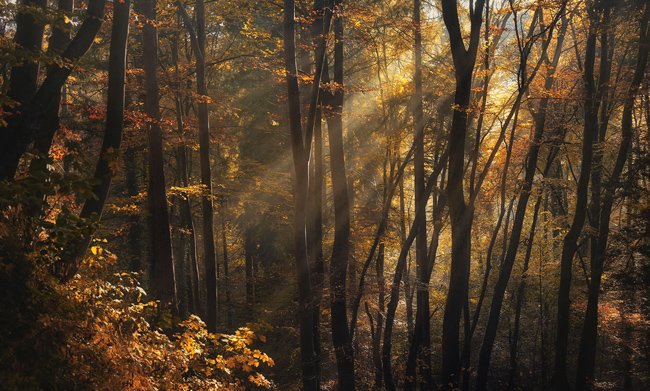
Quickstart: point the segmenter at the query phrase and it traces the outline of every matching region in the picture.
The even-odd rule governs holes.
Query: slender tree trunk
[[[399,299],[400,284],[405,270],[407,255],[414,240],[417,234],[417,226],[414,222],[404,243],[402,246],[394,274],[390,292],[389,300],[386,312],[386,322],[383,340],[382,355],[382,362],[385,388],[390,391],[396,390],[395,382],[392,371],[392,359],[391,355],[392,349],[392,334],[395,316]],[[424,208],[420,210],[422,214]]]
[[[192,211],[192,207],[189,195],[186,195],[179,198],[181,225],[186,231],[183,238],[185,265],[187,271],[189,290],[187,295],[190,299],[189,306],[189,312],[206,316],[203,310],[200,292],[200,275],[197,256],[197,238]],[[185,138],[185,115],[186,111],[183,104],[183,97],[181,94],[181,75],[179,67],[178,38],[176,35],[171,42],[171,53],[175,71],[175,85],[176,89],[175,105],[177,126],[177,130],[182,142],[177,148],[177,167],[180,182],[183,187],[189,187],[191,172],[189,162],[191,158],[191,152],[188,148]]]
[[[410,258],[407,262],[404,280],[404,289],[406,305],[406,317],[408,342],[412,343],[414,328],[413,292],[410,271],[411,270],[410,263]],[[406,217],[405,196],[404,178],[402,175],[399,179],[399,185],[400,191],[399,195],[400,215],[400,246],[404,246],[407,234],[406,227]]]
[[[129,217],[128,229],[126,238],[129,249],[129,271],[138,272],[142,270],[141,257],[142,259],[141,234],[142,230],[140,218],[140,212],[132,213]],[[138,177],[137,169],[138,167],[136,147],[128,147],[125,151],[124,156],[125,180],[126,190],[131,202],[135,202],[135,197],[139,194]]]
[[[559,389],[569,389],[569,384],[567,376],[567,357],[570,309],[570,290],[572,275],[572,267],[573,259],[578,248],[578,240],[582,231],[587,211],[587,202],[593,150],[593,138],[598,129],[597,122],[598,105],[595,96],[594,67],[596,52],[596,22],[591,14],[595,11],[590,10],[590,22],[584,62],[585,101],[584,118],[584,127],[582,145],[582,159],[580,172],[576,189],[576,202],[574,216],[568,232],[564,237],[562,251],[560,267],[560,284],[558,293],[557,326],[557,332],[555,344],[554,377],[555,387]]]
[[[431,367],[431,337],[429,309],[429,281],[427,247],[426,213],[418,212],[417,208],[426,209],[426,203],[420,202],[424,195],[425,178],[424,169],[424,130],[422,80],[422,41],[420,19],[421,6],[419,0],[413,0],[414,47],[415,67],[414,79],[415,93],[413,106],[414,140],[415,151],[414,156],[414,179],[416,214],[418,218],[415,222],[418,226],[416,241],[416,273],[417,277],[416,290],[417,307],[414,333],[407,368],[405,389],[412,390],[417,382],[423,391],[432,388]]]
[[[223,269],[224,273],[223,278],[223,283],[225,295],[226,313],[226,323],[229,328],[231,328],[233,323],[233,311],[231,297],[231,288],[230,281],[228,248],[225,218],[225,201],[221,201],[220,219],[221,227],[221,235],[223,259]]]
[[[383,370],[381,356],[381,341],[384,323],[385,301],[385,287],[384,264],[384,244],[382,243],[379,248],[376,263],[376,274],[378,289],[378,300],[377,325],[372,343],[373,361],[375,368],[375,387],[381,388],[383,383]]]
[[[321,352],[320,341],[320,315],[323,296],[325,269],[323,247],[323,201],[324,185],[323,152],[321,111],[319,107],[314,131],[314,169],[312,173],[312,179],[310,182],[310,196],[311,206],[310,211],[311,215],[310,220],[313,224],[312,238],[309,249],[314,281],[314,331],[316,352],[319,356]]]
[[[518,367],[517,354],[520,330],[521,319],[521,315],[527,282],[527,276],[537,223],[542,195],[537,198],[534,209],[533,217],[526,247],[523,269],[520,282],[517,291],[515,309],[515,316],[513,328],[513,333],[511,338],[510,361],[510,371],[508,385],[508,389],[513,389]]]
[[[450,278],[443,320],[442,341],[442,379],[444,384],[457,384],[460,378],[460,351],[459,330],[462,308],[467,298],[471,251],[471,243],[472,211],[465,201],[464,188],[465,143],[467,130],[468,112],[472,83],[472,77],[478,46],[483,9],[485,4],[484,0],[477,0],[471,15],[471,27],[469,44],[467,50],[464,44],[458,16],[457,0],[442,0],[443,20],[448,31],[455,72],[456,86],[454,100],[455,107],[448,141],[449,162],[447,192],[452,236],[451,263]]]
[[[144,109],[149,119],[147,126],[149,151],[148,167],[149,173],[148,196],[149,217],[151,232],[151,280],[154,293],[164,306],[171,305],[174,313],[177,308],[174,262],[173,260],[164,170],[164,157],[162,131],[160,123],[159,90],[157,74],[158,56],[158,41],[156,24],[156,0],[138,0],[139,10],[145,18],[143,29],[143,64],[145,84],[145,98]]]
[[[217,319],[217,267],[216,251],[214,241],[214,216],[212,194],[212,178],[210,158],[210,132],[208,103],[206,99],[208,94],[205,76],[205,49],[206,45],[205,8],[203,0],[197,0],[195,7],[197,26],[197,39],[199,52],[195,51],[197,83],[197,94],[204,96],[198,104],[199,138],[199,146],[201,181],[205,192],[201,199],[202,215],[202,233],[207,295],[207,323],[209,331],[216,331]]]
[[[382,358],[385,387],[388,390],[395,390],[396,387],[392,372],[392,333],[394,325],[395,316],[399,300],[400,285],[406,268],[406,259],[412,245],[417,235],[418,227],[416,223],[419,217],[416,213],[413,223],[410,228],[409,232],[402,245],[396,266],[391,287],[389,299],[386,312],[386,323],[384,332],[382,352]],[[419,200],[424,206],[416,209],[419,213],[425,213],[426,210],[425,206],[436,182],[436,180],[446,162],[446,153],[435,167],[428,179],[424,190],[423,197]]]
[[[309,123],[304,136],[301,121],[300,94],[298,83],[298,74],[296,61],[295,24],[295,2],[291,0],[284,0],[284,12],[283,29],[285,72],[287,86],[291,145],[295,173],[294,182],[294,220],[293,229],[294,251],[298,284],[301,362],[302,366],[302,388],[306,391],[318,390],[320,386],[320,366],[319,357],[316,352],[315,339],[319,337],[314,335],[313,291],[307,244],[308,230],[312,230],[307,223],[309,160],[313,130],[308,129],[315,121],[322,67],[322,59],[325,54],[324,41],[317,57],[317,63],[313,89],[315,97],[311,102],[310,115],[313,109],[313,122]],[[327,22],[324,31],[330,31]]]
[[[344,82],[343,65],[343,39],[342,2],[335,0],[334,4],[337,14],[334,20],[335,43],[334,52],[334,81],[338,87],[331,97],[330,101],[332,108],[330,115],[326,116],[330,150],[330,159],[335,215],[335,236],[332,251],[330,270],[331,324],[332,330],[332,338],[336,356],[338,376],[338,388],[346,390],[353,390],[355,386],[354,367],[354,352],[348,323],[346,289],[346,277],[350,254],[350,201],[344,156],[342,112],[343,108],[344,92],[342,88]]]
[[[43,124],[43,128],[36,140],[34,145],[36,149],[43,157],[47,157],[55,134],[58,130],[60,126],[60,122],[59,113],[61,104],[63,87],[54,98],[54,102],[46,116]],[[59,27],[53,26],[51,35],[48,44],[48,51],[50,54],[59,55],[63,52],[70,41],[70,36],[69,32]],[[63,14],[57,21],[59,23],[65,23],[63,15],[69,15],[73,12],[73,0],[58,0],[58,11]],[[48,66],[48,71],[53,70],[52,66]]]
[[[250,306],[255,302],[255,285],[254,281],[255,277],[254,273],[255,253],[255,239],[253,235],[253,228],[250,227],[246,229],[244,236],[245,267],[245,282],[246,300],[246,304]]]
[[[313,168],[310,172],[308,201],[310,204],[308,222],[312,227],[308,232],[308,241],[309,259],[313,276],[313,292],[314,296],[313,317],[313,330],[315,353],[319,358],[321,354],[321,344],[320,340],[321,328],[321,308],[323,300],[325,269],[323,247],[323,215],[324,181],[323,150],[322,113],[320,102],[318,102],[314,124]],[[311,31],[312,39],[315,48],[314,53],[314,73],[318,72],[318,60],[319,56],[318,47],[324,40],[325,4],[324,0],[314,0],[314,7],[315,16]],[[319,85],[315,84],[311,88],[319,88],[319,95],[324,94]],[[313,82],[316,83],[316,77]]]
[[[130,0],[126,0],[122,2],[114,2],[113,18],[108,65],[108,80],[105,130],[103,140],[94,174],[95,183],[92,188],[93,197],[86,200],[79,215],[83,219],[94,218],[98,222],[101,218],[105,204],[109,194],[114,173],[111,166],[117,159],[119,155],[124,125],[125,89],[126,60],[129,31]],[[78,266],[92,239],[92,233],[88,232],[86,236],[80,238],[79,242],[75,242],[67,266],[67,278],[71,277],[76,273]]]
[[[208,99],[208,93],[206,80],[205,61],[206,32],[205,21],[205,6],[203,0],[197,0],[195,6],[195,14],[197,22],[197,30],[193,29],[191,19],[180,1],[175,2],[189,33],[196,64],[196,93],[201,97],[198,103],[199,143],[199,153],[201,182],[204,192],[201,198],[202,220],[202,233],[207,305],[207,325],[209,331],[216,331],[217,322],[218,292],[217,279],[218,275],[216,251],[215,244],[212,175],[210,157],[210,133]]]
[[[518,287],[516,299],[515,317],[513,329],[514,329],[511,340],[510,363],[511,364],[508,388],[512,389],[518,365],[517,356],[518,343],[520,328],[520,322],[521,314],[527,281],[529,265],[533,246],[539,213],[543,195],[541,193],[537,198],[534,208],[533,217],[526,246],[526,252],[524,258],[523,269],[520,282]],[[542,175],[546,178],[553,166],[558,150],[558,145],[563,140],[556,140],[556,144],[551,149]],[[561,44],[557,50],[561,51]]]
[[[599,218],[597,245],[592,251],[591,275],[587,307],[580,345],[576,386],[577,390],[587,389],[587,382],[594,379],[595,357],[598,335],[598,308],[599,296],[609,233],[609,227],[616,189],[620,186],[620,178],[627,159],[632,140],[632,116],[635,98],[645,74],[645,70],[647,65],[649,48],[647,43],[650,38],[650,7],[646,3],[640,27],[640,43],[635,70],[625,99],[621,123],[621,139],[615,163],[606,187]]]
[[[192,212],[192,208],[189,197],[185,196],[180,200],[180,209],[182,225],[188,232],[185,239],[185,244],[187,248],[187,267],[190,271],[189,274],[191,282],[191,294],[190,311],[193,313],[203,314],[200,296],[200,276],[197,257],[197,240]],[[184,144],[178,147],[178,152],[179,160],[178,165],[180,172],[182,185],[186,188],[189,184],[188,150],[187,146]]]

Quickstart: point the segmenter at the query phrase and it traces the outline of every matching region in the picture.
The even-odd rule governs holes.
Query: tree
[[[331,11],[326,13],[324,20],[323,37],[318,46],[316,58],[316,69],[310,102],[307,126],[303,133],[298,82],[298,74],[296,62],[295,25],[295,3],[291,0],[285,0],[283,31],[285,72],[288,96],[291,148],[295,173],[294,181],[294,225],[293,230],[294,252],[298,282],[300,337],[301,358],[303,367],[302,381],[304,390],[315,390],[320,387],[319,368],[319,358],[316,353],[315,339],[319,336],[314,336],[313,291],[307,244],[308,232],[312,227],[307,224],[307,213],[309,186],[308,184],[310,152],[319,96],[321,76],[325,54],[325,38],[328,33],[331,20]]]
[[[103,23],[105,0],[90,0],[87,8],[86,17],[75,35],[61,55],[61,62],[49,69],[45,79],[33,96],[21,109],[20,115],[12,117],[3,132],[0,152],[0,180],[14,178],[21,158],[31,144],[39,138],[39,133],[43,131],[42,122],[52,106],[57,103],[56,99],[72,70],[75,63],[89,50],[93,43],[96,35]],[[28,24],[26,34],[30,35],[34,31]]]
[[[459,330],[462,308],[467,296],[470,261],[472,216],[473,212],[467,206],[464,194],[464,156],[468,117],[467,110],[470,100],[473,70],[475,65],[482,21],[482,13],[486,1],[478,0],[471,6],[471,28],[468,48],[464,44],[458,16],[457,1],[443,0],[441,4],[444,22],[448,31],[456,81],[453,118],[449,134],[449,161],[447,193],[452,234],[451,270],[443,323],[442,348],[442,371],[444,383],[456,384],[459,379],[460,362],[459,357]]]
[[[163,306],[171,306],[172,312],[176,312],[177,304],[175,277],[175,271],[172,250],[166,187],[165,183],[162,129],[160,122],[159,89],[157,73],[158,63],[158,46],[156,22],[156,0],[139,0],[138,7],[145,19],[142,27],[144,83],[146,93],[144,107],[147,118],[147,130],[149,151],[148,162],[149,179],[147,192],[151,242],[151,265],[152,287]]]
[[[346,289],[347,274],[350,252],[350,198],[346,173],[343,145],[343,110],[344,90],[343,13],[343,3],[339,0],[335,0],[333,4],[336,15],[334,19],[334,58],[333,69],[334,73],[332,91],[323,97],[323,103],[332,108],[325,113],[328,131],[330,151],[330,161],[335,214],[335,235],[332,251],[330,270],[330,289],[331,299],[330,306],[332,314],[331,323],[333,344],[336,354],[338,377],[338,385],[341,389],[354,390],[355,386],[354,369],[354,354],[350,332],[348,325]],[[329,83],[329,76],[327,73],[323,76],[324,82]]]
[[[79,216],[84,219],[94,218],[96,222],[100,220],[108,197],[114,175],[113,167],[115,166],[120,150],[124,125],[125,83],[127,44],[129,33],[130,0],[113,3],[113,18],[109,64],[105,130],[102,144],[94,175],[96,183],[92,188],[93,198],[86,199]],[[77,248],[72,249],[69,268],[66,273],[68,278],[75,274],[82,257],[91,241],[91,234],[81,238]]]
[[[417,306],[415,327],[407,371],[407,388],[412,388],[412,380],[417,379],[421,389],[428,389],[432,388],[431,367],[431,337],[429,307],[429,282],[431,274],[427,252],[427,237],[426,216],[425,212],[416,210],[418,233],[416,239]],[[414,137],[414,176],[415,202],[416,208],[426,209],[426,202],[421,201],[424,196],[425,179],[424,166],[424,124],[422,82],[422,41],[420,17],[421,7],[419,0],[414,0],[413,5],[414,42],[415,73],[413,78],[415,90],[413,109]],[[417,361],[417,375],[414,365]]]
[[[650,6],[646,5],[639,24],[639,44],[635,68],[627,92],[624,96],[624,105],[621,120],[621,139],[614,164],[602,197],[602,206],[598,206],[599,210],[597,224],[593,224],[597,230],[596,237],[591,239],[596,245],[592,248],[591,271],[587,308],[581,337],[577,371],[576,390],[588,389],[587,382],[594,379],[595,359],[598,334],[598,308],[600,291],[609,234],[611,217],[616,190],[620,185],[620,178],[628,157],[633,135],[632,116],[634,103],[646,70],[649,50],[648,45],[643,43],[650,41]],[[599,136],[601,142],[605,141],[602,133]],[[597,223],[594,215],[592,215],[593,222]],[[601,168],[599,174],[603,173]]]
[[[205,264],[207,297],[207,323],[210,330],[215,332],[217,321],[217,272],[216,265],[217,261],[214,237],[214,216],[212,194],[212,177],[210,157],[210,127],[209,123],[208,94],[205,76],[205,51],[206,43],[205,6],[203,0],[198,0],[195,6],[197,25],[196,33],[192,27],[191,21],[181,2],[177,3],[185,24],[189,31],[196,62],[196,72],[197,94],[201,97],[198,103],[199,135],[199,147],[201,174],[201,182],[204,187],[204,193],[201,200],[202,211],[204,264]]]

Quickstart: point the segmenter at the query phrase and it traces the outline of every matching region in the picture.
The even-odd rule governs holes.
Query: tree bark
[[[573,259],[578,248],[578,240],[583,228],[587,212],[587,202],[593,150],[593,142],[594,134],[598,129],[597,123],[598,103],[595,95],[594,66],[596,54],[597,28],[593,10],[589,10],[589,31],[586,46],[583,74],[585,89],[584,127],[582,145],[582,156],[581,167],[576,189],[576,202],[574,215],[569,229],[563,240],[562,252],[560,264],[560,284],[558,292],[557,317],[557,331],[555,345],[554,374],[554,381],[556,389],[569,389],[569,384],[567,376],[567,357],[570,309],[570,291]]]
[[[151,279],[153,291],[164,307],[170,305],[173,313],[177,312],[177,304],[175,280],[175,271],[172,250],[169,218],[164,171],[164,159],[162,129],[160,123],[159,90],[157,73],[158,55],[158,41],[156,24],[156,0],[138,0],[139,10],[145,18],[143,29],[143,64],[145,84],[145,94],[144,110],[148,117],[147,127],[149,152],[148,167],[149,172],[148,197],[148,205],[151,234]]]
[[[417,235],[418,226],[416,223],[418,217],[417,212],[410,230],[402,245],[396,266],[390,291],[389,301],[387,307],[382,350],[382,358],[385,389],[394,391],[396,387],[392,371],[392,333],[394,325],[395,316],[399,300],[400,285],[406,268],[406,259],[412,245]],[[428,179],[420,202],[425,206],[436,182],[437,177],[446,163],[447,155],[446,152],[435,167]],[[425,213],[426,207],[416,208],[419,213]]]
[[[45,117],[43,124],[43,128],[36,140],[34,146],[41,156],[40,158],[47,157],[55,134],[58,130],[60,126],[60,121],[59,114],[61,103],[63,87],[54,98],[54,102]],[[68,31],[58,27],[52,26],[52,32],[48,44],[48,52],[54,55],[59,55],[63,52],[70,41],[70,35]],[[73,0],[58,0],[58,11],[65,15],[71,14],[73,10]],[[65,23],[62,16],[56,21],[59,23]],[[49,66],[48,71],[53,70],[53,66]]]
[[[312,280],[309,259],[309,250],[307,246],[308,231],[313,229],[307,221],[307,216],[309,185],[309,165],[313,131],[319,97],[321,75],[325,53],[325,37],[328,31],[332,12],[326,12],[323,37],[317,48],[316,69],[312,91],[307,127],[304,132],[301,121],[300,93],[298,85],[298,74],[296,62],[295,25],[295,2],[291,0],[284,0],[284,11],[283,30],[285,73],[287,86],[291,148],[295,173],[294,180],[294,220],[293,229],[294,251],[298,284],[301,362],[302,366],[302,386],[305,391],[318,390],[320,386],[320,359],[316,351],[315,340],[319,337],[314,335],[313,293]]]
[[[111,165],[115,163],[119,154],[124,126],[125,88],[126,60],[129,31],[130,5],[130,0],[125,0],[121,2],[113,2],[113,20],[109,53],[107,97],[106,110],[106,122],[103,140],[94,174],[95,183],[92,188],[93,197],[86,200],[79,215],[83,219],[93,218],[97,223],[101,219],[106,201],[109,194],[114,173]],[[92,233],[88,232],[84,237],[79,238],[79,243],[75,242],[70,258],[65,261],[68,261],[66,277],[70,278],[76,273],[78,266],[92,239]]]
[[[448,31],[454,67],[456,84],[454,99],[454,110],[449,137],[449,162],[447,192],[452,236],[451,265],[449,285],[443,320],[442,343],[442,379],[444,384],[456,385],[460,379],[459,328],[463,304],[467,297],[471,251],[472,210],[465,202],[464,187],[465,143],[466,139],[469,104],[472,84],[472,76],[478,47],[484,0],[477,0],[470,17],[471,27],[469,44],[467,50],[463,41],[457,9],[457,0],[442,0],[443,20]]]
[[[632,116],[634,109],[634,102],[644,76],[648,60],[649,47],[646,43],[650,40],[650,7],[646,4],[642,19],[640,23],[639,46],[637,61],[630,85],[625,97],[621,125],[621,140],[614,165],[604,192],[597,234],[597,245],[592,252],[591,273],[587,307],[580,345],[576,386],[576,390],[583,390],[588,388],[587,382],[594,379],[595,357],[598,335],[598,308],[599,296],[609,233],[609,227],[616,189],[620,186],[620,178],[627,159],[632,140]]]
[[[414,183],[416,212],[418,231],[416,238],[416,300],[417,304],[414,333],[409,356],[414,357],[408,360],[405,389],[409,390],[414,388],[416,382],[422,390],[432,389],[431,369],[431,337],[429,309],[429,282],[430,278],[427,251],[426,212],[416,210],[420,208],[426,209],[426,203],[420,202],[424,195],[425,178],[424,167],[424,126],[422,80],[422,42],[420,16],[421,5],[419,0],[413,0],[414,52],[415,68],[413,80],[415,93],[413,99],[414,147]]]
[[[46,115],[56,103],[56,99],[73,68],[73,64],[83,56],[90,48],[103,21],[105,0],[90,0],[88,6],[85,20],[74,37],[61,56],[63,65],[55,65],[49,71],[44,81],[30,100],[21,108],[20,115],[11,118],[8,125],[0,136],[0,180],[14,178],[20,159],[27,149],[39,136],[43,128],[42,123]]]
[[[195,13],[197,24],[197,30],[193,30],[190,18],[181,2],[177,0],[177,6],[190,35],[196,63],[196,90],[201,99],[198,103],[199,143],[199,151],[201,182],[204,192],[201,198],[202,220],[202,233],[207,299],[207,325],[209,331],[216,332],[217,320],[217,308],[218,304],[217,297],[217,263],[214,232],[214,218],[211,163],[210,158],[210,133],[208,100],[208,93],[206,81],[205,62],[206,31],[205,22],[205,5],[203,0],[197,0],[195,6]]]
[[[19,4],[17,13],[15,18],[16,24],[16,30],[14,36],[14,44],[19,48],[35,56],[39,55],[41,51],[44,31],[44,24],[39,19],[33,15],[35,9],[44,12],[47,0],[22,0]],[[37,90],[40,65],[39,60],[31,60],[27,59],[20,64],[16,65],[11,68],[8,94],[9,98],[15,101],[19,105],[17,110],[11,110],[15,115],[20,113],[26,108],[24,107],[32,98]]]
[[[334,54],[334,74],[333,81],[336,85],[336,90],[329,96],[328,103],[332,108],[326,116],[330,150],[330,165],[334,198],[335,224],[335,234],[330,264],[331,330],[337,365],[338,379],[338,388],[346,390],[354,390],[355,386],[354,365],[354,352],[348,322],[346,284],[350,252],[350,199],[344,157],[342,112],[344,99],[343,40],[342,1],[335,0],[334,5],[336,14],[333,24],[335,37]]]

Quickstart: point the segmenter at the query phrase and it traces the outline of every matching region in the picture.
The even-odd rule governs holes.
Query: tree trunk
[[[246,304],[250,306],[255,302],[255,281],[254,268],[255,260],[254,260],[256,249],[255,239],[253,233],[253,228],[251,227],[246,229],[244,236],[245,268],[245,282]]]
[[[224,273],[223,278],[223,284],[225,293],[226,313],[226,323],[229,328],[231,328],[233,323],[233,311],[231,298],[229,266],[228,246],[227,241],[225,218],[225,201],[221,201],[220,219],[221,227],[221,234],[223,258],[223,269]]]
[[[197,0],[195,6],[197,25],[196,31],[193,30],[191,21],[182,3],[177,0],[177,5],[190,35],[196,63],[196,90],[201,100],[197,103],[198,109],[199,137],[199,151],[201,182],[204,192],[201,198],[203,252],[204,258],[207,299],[207,322],[208,330],[212,332],[216,331],[217,321],[217,294],[218,290],[217,283],[217,264],[214,231],[214,220],[212,178],[210,155],[210,133],[207,83],[206,85],[205,58],[206,35],[205,18],[205,6],[203,0]]]
[[[102,216],[103,210],[110,191],[112,179],[115,174],[111,168],[119,155],[124,125],[125,89],[126,60],[129,31],[130,0],[126,0],[122,2],[114,2],[113,18],[108,65],[108,80],[105,129],[103,140],[94,174],[95,183],[92,188],[93,198],[86,199],[79,216],[82,220],[92,218],[99,222]],[[88,232],[86,236],[79,239],[71,250],[71,257],[67,260],[67,278],[71,277],[76,273],[78,266],[92,239],[92,233]]]
[[[142,256],[141,239],[142,228],[140,218],[140,212],[130,214],[126,241],[129,248],[129,270],[136,272],[140,272],[142,268],[141,260]],[[138,177],[137,169],[138,167],[136,147],[127,147],[124,156],[125,178],[125,185],[127,193],[131,202],[135,202],[135,197],[139,194]]]
[[[208,105],[206,99],[208,94],[205,76],[205,48],[206,44],[205,15],[204,0],[197,0],[195,8],[197,23],[197,39],[199,52],[195,51],[197,83],[197,94],[203,96],[198,104],[199,136],[199,146],[201,181],[205,192],[201,201],[202,210],[204,263],[205,265],[207,297],[207,324],[210,331],[216,331],[217,317],[217,288],[216,251],[214,241],[214,216],[212,196],[212,178],[210,158],[210,130]]]
[[[34,146],[41,155],[42,158],[47,156],[51,147],[54,136],[60,125],[59,114],[61,103],[63,87],[54,98],[54,102],[51,107],[44,120],[43,128],[35,142]],[[70,36],[69,32],[61,28],[52,26],[52,32],[48,44],[48,52],[55,55],[59,55],[63,52],[70,41]],[[56,21],[59,23],[65,23],[63,15],[70,15],[73,10],[73,0],[58,0],[58,11],[62,13],[61,17]],[[53,66],[49,66],[48,71],[52,70]]]
[[[419,217],[416,213],[413,223],[410,228],[409,232],[402,245],[394,273],[386,314],[386,322],[383,340],[382,357],[385,387],[388,390],[395,390],[396,387],[392,372],[392,360],[391,356],[392,348],[392,334],[396,312],[399,300],[400,285],[406,268],[406,259],[412,245],[417,235],[418,226],[416,222]],[[425,206],[436,182],[436,180],[446,162],[446,153],[435,167],[428,179],[424,191],[423,196],[420,200],[424,207],[415,209],[420,213],[425,213],[426,209]]]
[[[44,23],[32,14],[35,12],[28,8],[35,8],[44,10],[47,0],[22,0],[19,4],[17,13],[15,18],[16,24],[16,30],[14,36],[14,44],[18,47],[36,56],[41,52],[44,29]],[[31,60],[27,59],[19,65],[16,65],[11,68],[8,94],[9,98],[19,104],[17,110],[20,114],[25,109],[25,105],[32,99],[37,90],[39,70],[40,66],[38,60]]]
[[[567,357],[570,309],[570,290],[572,275],[572,267],[573,259],[578,247],[578,240],[582,231],[587,211],[587,202],[593,150],[593,138],[598,129],[597,122],[598,104],[595,96],[594,67],[596,52],[596,22],[592,14],[590,17],[589,32],[587,40],[584,64],[585,99],[584,118],[584,126],[582,146],[582,159],[580,172],[576,189],[576,199],[575,212],[569,230],[564,238],[560,266],[560,284],[558,293],[557,316],[557,332],[555,344],[554,377],[555,387],[559,389],[569,389],[567,374]],[[594,11],[590,9],[590,14]]]
[[[331,325],[333,342],[337,364],[338,378],[338,388],[346,390],[354,390],[355,386],[354,363],[354,354],[350,332],[348,325],[346,283],[350,252],[350,200],[345,165],[343,139],[343,126],[342,117],[344,94],[342,87],[344,83],[343,64],[343,40],[342,1],[335,0],[334,4],[337,14],[334,20],[335,45],[334,50],[334,82],[338,87],[329,99],[332,109],[326,117],[329,138],[331,174],[334,197],[335,223],[335,233],[330,266]]]
[[[375,367],[375,387],[381,388],[383,383],[383,370],[381,356],[381,341],[384,322],[385,300],[384,252],[384,244],[382,243],[379,248],[376,263],[376,274],[378,290],[378,300],[377,325],[372,343],[373,362]]]
[[[156,19],[156,0],[139,0],[138,6],[145,19],[143,30],[143,64],[145,84],[145,96],[144,109],[149,119],[147,126],[149,151],[148,168],[149,172],[148,197],[149,217],[151,233],[151,281],[153,290],[157,298],[161,300],[163,306],[171,305],[172,312],[176,312],[177,306],[174,263],[172,253],[170,228],[164,171],[164,157],[162,131],[160,123],[159,90],[157,74],[158,55]]]
[[[313,292],[307,244],[308,235],[307,231],[313,229],[307,223],[309,160],[309,151],[311,147],[312,130],[307,129],[304,138],[301,120],[300,95],[298,84],[298,74],[296,61],[295,24],[295,2],[291,0],[284,0],[284,12],[283,29],[285,72],[287,86],[290,130],[290,138],[295,175],[294,180],[294,220],[293,229],[294,251],[298,284],[301,362],[302,366],[302,386],[305,391],[314,391],[320,389],[320,366],[319,357],[316,352],[315,341],[318,336],[314,336]],[[318,64],[325,52],[323,39],[323,46],[318,55],[313,89],[316,99],[311,101],[310,114],[313,109],[315,121],[319,87],[321,78],[322,64]],[[326,25],[324,31],[328,32],[330,26]]]
[[[454,99],[454,110],[448,143],[449,155],[449,163],[447,193],[452,234],[451,265],[449,285],[443,320],[442,341],[442,379],[444,384],[456,385],[460,379],[459,328],[462,308],[467,298],[471,250],[472,209],[466,203],[464,193],[464,184],[465,146],[468,116],[467,112],[471,95],[472,77],[478,47],[484,0],[477,0],[471,15],[471,27],[469,45],[466,50],[463,40],[458,16],[457,1],[451,0],[442,0],[443,20],[448,31],[455,72],[456,85]]]
[[[183,244],[185,248],[184,254],[189,284],[189,288],[187,296],[190,298],[188,307],[190,312],[205,317],[202,304],[200,290],[200,275],[197,256],[197,238],[190,199],[189,195],[185,195],[179,198],[181,224],[187,233],[183,235]],[[177,128],[178,134],[181,139],[181,144],[177,148],[177,168],[180,182],[183,187],[189,187],[191,172],[189,161],[191,158],[191,150],[189,150],[185,137],[185,115],[187,111],[183,104],[183,97],[181,94],[181,74],[179,66],[178,37],[174,36],[171,43],[171,54],[175,70],[175,81],[176,95],[174,100],[175,104]]]
[[[640,27],[640,42],[635,70],[624,103],[621,125],[621,139],[615,163],[606,187],[599,218],[597,245],[592,251],[591,281],[589,291],[587,307],[580,345],[576,386],[577,390],[587,389],[587,382],[594,379],[595,355],[598,337],[598,308],[599,296],[609,233],[609,226],[616,190],[620,185],[620,178],[625,165],[632,140],[632,117],[636,95],[644,76],[648,60],[649,46],[646,44],[650,38],[650,7],[646,4]]]
[[[430,275],[428,271],[426,213],[416,209],[421,208],[426,209],[426,203],[420,202],[424,195],[425,178],[424,169],[424,130],[422,80],[422,41],[420,19],[421,6],[419,0],[414,0],[413,5],[414,40],[414,54],[415,62],[414,85],[415,89],[413,109],[414,137],[414,177],[415,199],[418,233],[416,239],[416,273],[417,277],[416,290],[416,296],[417,306],[414,333],[407,368],[405,389],[413,389],[416,381],[422,390],[432,389],[431,366],[431,347],[429,305],[429,281]]]
[[[72,65],[84,55],[90,48],[103,21],[105,0],[90,0],[88,6],[85,19],[78,31],[61,56],[63,65],[56,65],[50,69],[44,81],[30,100],[21,107],[20,115],[13,117],[0,136],[0,180],[14,178],[20,159],[30,145],[40,137],[43,130],[42,123],[46,115],[57,102],[56,99],[72,70]]]

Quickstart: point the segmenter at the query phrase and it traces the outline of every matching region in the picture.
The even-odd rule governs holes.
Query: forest
[[[648,390],[650,381],[650,0],[0,0],[0,390],[576,390]]]

